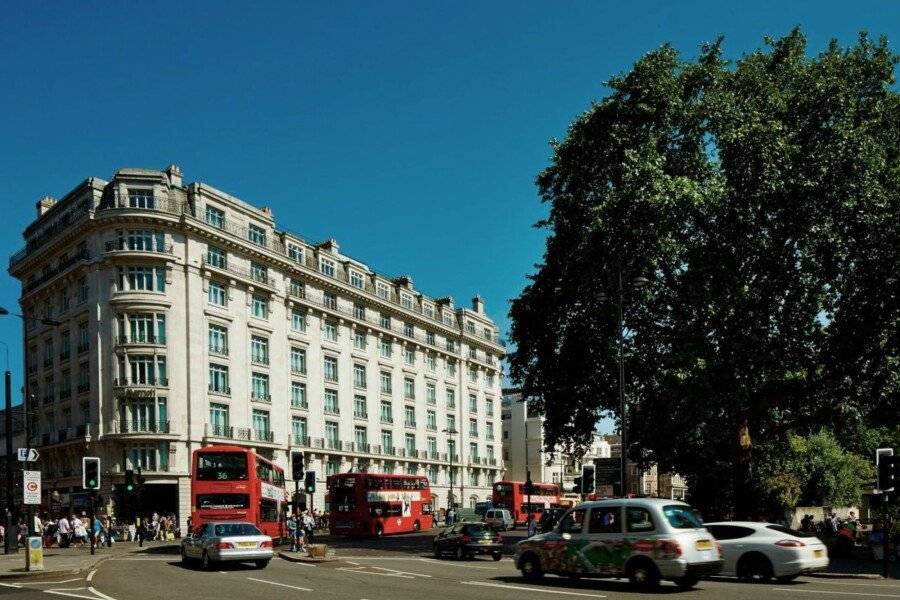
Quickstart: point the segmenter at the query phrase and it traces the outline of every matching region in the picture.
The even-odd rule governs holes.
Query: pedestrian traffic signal
[[[892,449],[879,449],[876,454],[877,469],[878,478],[876,488],[882,492],[893,492],[896,488],[900,473],[900,457],[894,456]]]
[[[306,471],[305,475],[304,484],[305,491],[310,494],[315,493],[316,487],[316,475],[315,471]]]
[[[125,489],[126,493],[130,493],[135,490],[134,471],[131,469],[126,469],[125,474]]]
[[[595,465],[591,464],[582,464],[581,489],[581,493],[588,494],[594,493],[595,489]]]
[[[292,479],[297,482],[304,478],[305,456],[303,451],[293,451],[291,456],[292,474]]]
[[[82,463],[83,469],[83,480],[82,487],[87,490],[100,490],[100,459],[97,457],[83,457]]]

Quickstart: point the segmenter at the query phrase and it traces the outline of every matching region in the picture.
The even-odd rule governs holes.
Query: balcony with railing
[[[154,333],[138,333],[140,334],[128,335],[119,335],[116,339],[117,345],[148,345],[163,346],[166,344],[166,340],[164,336],[159,336]]]
[[[145,247],[138,247],[144,244],[129,244],[128,241],[124,240],[114,240],[106,241],[104,247],[106,253],[126,252],[163,254],[174,255],[174,246],[171,244],[165,244],[159,245],[151,243]]]
[[[115,423],[114,432],[120,434],[171,434],[170,423],[168,420],[162,421],[146,421],[120,420]]]
[[[256,392],[251,392],[251,400],[255,402],[271,403],[271,395],[266,393]]]
[[[202,257],[201,262],[202,267],[237,276],[245,280],[272,288],[276,286],[273,278],[264,273],[247,268],[228,263],[222,266],[209,262],[206,257]]]
[[[162,387],[168,387],[168,379],[164,377],[150,377],[145,379],[139,379],[117,378],[113,379],[113,388],[139,388]]]
[[[81,262],[89,259],[89,255],[86,250],[77,253],[62,260],[54,267],[46,270],[40,276],[35,279],[30,281],[23,285],[23,294],[31,291],[37,288],[59,275],[73,266]]]
[[[162,213],[172,215],[180,216],[185,208],[186,204],[182,201],[154,196],[143,206],[132,205],[130,198],[126,197],[114,197],[113,201],[98,208],[96,213],[101,216],[108,213],[125,212],[139,212]]]
[[[206,438],[221,438],[237,442],[254,443],[252,442],[273,443],[274,439],[274,433],[270,431],[244,427],[206,423],[204,434]]]

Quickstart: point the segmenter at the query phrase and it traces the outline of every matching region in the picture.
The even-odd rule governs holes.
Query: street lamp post
[[[12,426],[11,403],[11,374],[9,369],[8,350],[7,346],[7,369],[5,375],[6,398],[5,403],[6,415],[5,419],[6,425],[7,476],[10,476],[12,469]],[[25,393],[23,399],[24,424],[25,428],[25,440],[27,448],[31,446],[30,432],[31,424],[29,419],[31,407],[29,401],[31,399],[27,384],[27,373],[26,375]],[[0,307],[0,316],[10,315],[21,318],[23,322],[38,321],[45,325],[54,326],[60,326],[62,322],[48,318],[40,318],[9,312],[6,308]],[[32,505],[27,506],[26,531],[29,535],[34,533],[33,513]],[[11,512],[12,500],[12,485],[8,485],[7,495],[8,509]],[[14,529],[9,527],[12,515],[8,512],[7,521],[6,540],[11,537],[10,533]],[[4,552],[9,552],[7,544]]]
[[[5,405],[4,423],[5,429],[5,482],[6,488],[5,529],[7,533],[4,540],[4,554],[8,554],[14,551],[15,543],[11,534],[14,526],[12,509],[14,502],[14,476],[12,452],[13,446],[13,427],[11,399],[11,372],[9,366],[9,348],[5,342],[0,342],[5,349],[6,361],[6,367],[4,375]]]
[[[617,269],[617,301],[618,335],[617,343],[619,415],[620,419],[620,475],[621,495],[626,497],[628,492],[627,481],[628,477],[627,470],[627,429],[626,425],[627,413],[625,390],[624,339],[624,304],[625,288],[623,284],[621,263]],[[641,277],[634,277],[630,284],[630,290],[638,290],[644,287],[649,283],[648,279]],[[601,294],[601,300],[606,300],[606,294]]]
[[[448,511],[452,508],[451,500],[450,499],[453,494],[453,452],[448,452],[449,466],[449,476]],[[450,428],[442,430],[442,432],[452,436],[459,433],[457,430]],[[462,481],[460,478],[460,501],[463,493],[462,486]],[[453,450],[456,451],[455,440]]]

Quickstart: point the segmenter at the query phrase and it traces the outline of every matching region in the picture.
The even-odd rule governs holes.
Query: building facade
[[[103,492],[113,512],[120,497],[111,487],[123,482],[125,469],[141,467],[147,481],[145,507],[177,513],[183,525],[190,511],[190,459],[194,449],[221,442],[253,447],[290,472],[290,451],[304,450],[307,469],[316,470],[318,483],[312,506],[324,507],[326,475],[350,470],[426,474],[441,506],[447,503],[452,475],[454,500],[467,506],[488,497],[501,468],[498,418],[504,348],[479,296],[468,309],[455,306],[451,297],[431,298],[416,290],[409,276],[390,278],[341,253],[336,240],[313,244],[277,228],[271,209],[255,207],[203,183],[184,184],[178,166],[164,170],[120,169],[109,182],[90,177],[59,201],[44,197],[38,204],[38,218],[24,230],[26,247],[11,258],[9,272],[22,282],[21,307],[25,318],[26,397],[36,417],[30,421],[28,436],[41,447],[45,492],[59,491],[63,504],[77,505],[82,455],[101,456]],[[40,324],[41,317],[59,321],[57,327]]]
[[[526,481],[527,471],[531,472],[532,481],[561,484],[563,493],[569,493],[573,491],[575,477],[580,477],[582,463],[590,463],[596,458],[610,458],[610,446],[600,434],[595,435],[591,447],[587,449],[582,457],[578,458],[561,447],[552,452],[546,451],[543,430],[544,417],[530,405],[517,388],[503,389],[501,412],[503,445],[503,457],[506,468],[505,479],[517,481]]]

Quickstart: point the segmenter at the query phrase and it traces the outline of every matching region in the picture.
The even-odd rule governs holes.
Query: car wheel
[[[530,555],[523,558],[520,562],[520,570],[524,579],[528,581],[539,581],[543,576],[543,572],[541,568],[540,563],[537,557],[533,555]]]
[[[660,584],[660,574],[655,564],[650,559],[638,559],[629,563],[626,569],[626,574],[631,584],[636,587],[649,590],[654,589]]]
[[[799,573],[796,573],[798,574],[787,575],[776,577],[777,582],[786,583],[793,581],[799,577]]]
[[[413,530],[416,532],[420,531],[421,527],[420,521],[416,520],[413,525]]]
[[[499,561],[502,559],[502,555],[500,552],[496,552],[492,554],[492,557],[494,561]]]
[[[771,563],[768,558],[761,554],[757,553],[750,553],[741,557],[737,566],[737,575],[739,579],[760,583],[769,581],[773,575]]]
[[[202,555],[202,560],[201,558],[203,568],[206,570],[210,570],[212,566],[212,562],[209,557],[208,553],[205,550]]]
[[[694,587],[698,583],[700,578],[695,576],[685,576],[673,580],[678,587],[682,589],[690,589]]]
[[[263,559],[259,560],[256,560],[255,563],[256,568],[260,569],[264,569],[269,563],[269,559]]]
[[[457,546],[455,553],[455,558],[458,560],[464,560],[466,557],[465,553],[462,547],[463,546]]]

